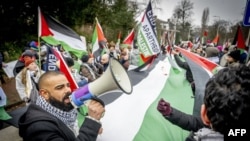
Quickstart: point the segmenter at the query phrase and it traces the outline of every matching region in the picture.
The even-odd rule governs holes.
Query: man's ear
[[[210,121],[207,116],[207,110],[204,104],[202,104],[201,109],[201,118],[204,124],[210,126]]]
[[[47,91],[48,90],[42,89],[40,89],[39,92],[42,97],[46,100],[50,99],[49,98],[49,95]]]

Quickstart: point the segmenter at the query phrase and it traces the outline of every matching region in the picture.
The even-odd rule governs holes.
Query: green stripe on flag
[[[42,40],[43,40],[47,43],[54,46],[61,45],[62,45],[63,49],[67,51],[72,53],[73,54],[77,57],[80,58],[85,54],[87,54],[87,52],[83,50],[78,50],[73,48],[69,45],[66,43],[62,41],[59,41],[52,36],[44,36],[40,38],[42,38]]]
[[[157,105],[160,98],[164,98],[166,101],[170,102],[171,106],[176,108],[186,113],[187,113],[191,114],[193,109],[194,99],[190,97],[193,95],[192,92],[190,85],[186,79],[185,76],[185,71],[180,71],[171,68],[170,71],[169,77],[166,82],[165,86],[156,100],[151,104],[146,113],[140,128],[133,140],[134,141],[184,141],[187,136],[188,136],[189,132],[180,128],[180,127],[174,125],[165,119],[157,110]]]
[[[61,45],[62,45],[63,49],[73,54],[77,57],[79,58],[77,59],[81,59],[81,58],[84,54],[88,54],[87,51],[83,50],[78,50],[71,47],[71,46],[66,43],[62,41],[60,41]]]

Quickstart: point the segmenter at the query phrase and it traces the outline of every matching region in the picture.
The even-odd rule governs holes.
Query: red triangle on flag
[[[239,29],[237,33],[238,33],[237,38],[237,48],[242,49],[246,49],[246,47],[243,35],[241,28],[240,26]]]
[[[124,39],[123,44],[127,44],[131,45],[133,43],[135,35],[134,29],[132,29],[128,36]]]
[[[64,73],[64,74],[69,82],[71,90],[72,91],[76,90],[78,87],[78,86],[68,67],[61,54],[59,51],[53,49],[53,52],[58,59],[60,63],[60,68],[59,66],[60,72]]]
[[[198,64],[203,67],[210,71],[211,72],[219,65],[205,58],[190,52],[189,52],[186,50],[179,47],[178,46],[178,50],[184,55],[197,64]]]
[[[38,6],[38,10],[39,24],[38,22],[39,26],[39,37],[44,36],[51,36],[49,35],[53,36],[53,34],[50,30],[48,25],[39,7]]]
[[[213,42],[216,46],[219,42],[219,35],[218,33],[214,39],[213,38],[212,44]]]

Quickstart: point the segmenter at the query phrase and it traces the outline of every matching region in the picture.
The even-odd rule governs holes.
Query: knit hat
[[[240,59],[240,50],[233,50],[235,51],[232,51],[227,55],[231,57],[236,61],[239,61]]]
[[[30,47],[30,49],[37,51],[38,51],[38,43],[34,41],[31,41],[29,45]]]
[[[89,56],[87,55],[83,55],[81,59],[82,62],[88,62],[89,58]]]
[[[28,59],[30,60],[26,60],[25,63],[25,67],[29,66],[29,65],[35,61],[34,59]]]

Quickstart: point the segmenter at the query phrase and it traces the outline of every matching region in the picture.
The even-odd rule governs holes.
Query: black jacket
[[[166,119],[173,124],[185,130],[190,131],[190,132],[189,136],[184,140],[187,141],[195,141],[194,136],[194,132],[196,132],[200,129],[206,127],[208,127],[204,124],[203,123],[201,117],[197,116],[190,115],[180,111],[172,107],[172,111],[170,115],[171,116],[165,116]]]
[[[183,62],[179,57],[179,56],[175,54],[174,56],[177,64],[178,64],[178,66],[186,70],[186,79],[191,83],[194,81],[193,76],[193,75],[189,66],[187,62]]]
[[[23,114],[19,120],[19,134],[23,139],[25,141],[95,141],[98,135],[98,132],[101,126],[100,124],[90,119],[86,118],[84,121],[82,126],[80,127],[79,134],[76,138],[74,134],[61,120],[60,120],[54,116],[44,110],[40,107],[34,104],[30,104],[28,108],[26,113]]]
[[[195,132],[204,127],[205,127],[205,124],[203,124],[202,119],[200,117],[187,114],[176,109],[172,107],[172,111],[170,115],[171,116],[166,116],[165,118],[169,121],[175,125],[176,125],[185,130],[189,131],[193,131]]]

